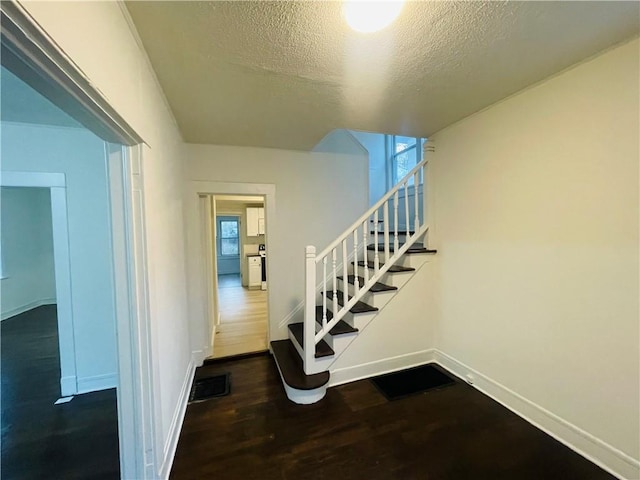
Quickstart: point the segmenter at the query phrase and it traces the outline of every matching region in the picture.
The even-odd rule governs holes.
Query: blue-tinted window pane
[[[412,137],[394,136],[394,153],[398,153],[412,146],[416,146],[416,138]]]
[[[238,221],[220,221],[221,237],[224,238],[238,238]]]
[[[221,238],[221,255],[238,255],[239,251],[238,245],[238,241],[237,237],[235,238]]]
[[[399,181],[411,171],[417,164],[416,159],[416,149],[412,147],[412,149],[396,155],[395,158],[395,176],[396,174],[395,182]],[[413,184],[412,179],[409,184]]]

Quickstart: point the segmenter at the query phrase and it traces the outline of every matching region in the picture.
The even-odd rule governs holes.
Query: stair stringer
[[[432,255],[414,272],[412,277],[397,291],[395,295],[348,344],[341,352],[337,351],[329,370],[331,376],[329,386],[333,386],[433,361],[433,349],[435,345],[435,328],[436,308],[434,290],[434,282],[437,257]]]

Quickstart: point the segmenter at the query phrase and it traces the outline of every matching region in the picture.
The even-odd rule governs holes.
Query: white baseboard
[[[61,390],[61,397],[65,397],[77,394],[77,383],[76,376],[67,376],[61,378],[60,382]]]
[[[429,363],[434,361],[434,349],[429,349],[420,351],[354,366],[330,371],[331,376],[328,386],[332,387],[383,374]]]
[[[47,298],[33,301],[21,306],[5,311],[0,314],[0,321],[7,319],[43,305],[47,305],[56,304],[56,298]]]
[[[77,378],[77,394],[88,393],[117,387],[117,373],[112,373],[110,374],[105,374],[82,378],[80,377]],[[65,377],[68,379],[73,377]]]
[[[204,346],[202,350],[196,350],[192,351],[192,363],[194,364],[194,368],[198,366],[202,366],[205,359],[211,354],[212,348],[210,347]]]
[[[186,412],[190,392],[195,373],[196,366],[196,362],[192,354],[192,358],[188,366],[178,400],[170,426],[168,436],[164,447],[162,464],[160,467],[158,477],[162,479],[168,479],[172,467],[182,426]]]
[[[468,374],[474,375],[473,386],[479,390],[557,440],[613,475],[622,479],[636,480],[640,478],[640,462],[614,447],[513,391],[501,384],[466,365],[439,350],[434,350],[434,356],[435,362],[464,380]]]

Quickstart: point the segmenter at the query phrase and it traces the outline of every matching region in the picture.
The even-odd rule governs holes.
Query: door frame
[[[77,381],[75,341],[71,287],[72,282],[70,261],[66,190],[66,179],[63,173],[20,172],[6,171],[0,177],[0,187],[37,188],[46,188],[50,191],[55,281],[59,351],[60,355],[60,385],[62,397],[74,395],[78,392]]]
[[[109,189],[110,217],[112,235],[114,300],[115,304],[118,369],[117,400],[120,467],[121,478],[157,478],[156,451],[162,451],[162,446],[155,443],[154,406],[154,369],[151,354],[151,342],[148,309],[148,270],[146,262],[145,224],[142,158],[145,141],[112,106],[104,96],[20,3],[14,0],[0,2],[2,63],[29,85],[105,141],[105,151]]]
[[[190,181],[187,185],[185,195],[185,208],[187,232],[187,256],[189,291],[189,306],[190,328],[192,343],[192,355],[195,361],[199,363],[212,354],[212,340],[216,327],[218,306],[209,304],[212,297],[207,291],[213,286],[206,272],[210,270],[214,278],[218,275],[214,265],[202,266],[202,259],[207,257],[206,229],[210,228],[204,220],[202,196],[232,195],[263,196],[265,203],[265,244],[268,252],[269,248],[269,230],[276,216],[276,188],[274,184],[235,183],[227,182]],[[271,337],[272,300],[273,288],[267,288],[268,311],[267,316],[267,345]],[[267,254],[267,277],[272,267],[271,256]]]

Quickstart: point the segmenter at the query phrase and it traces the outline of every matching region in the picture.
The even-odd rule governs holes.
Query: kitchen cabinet
[[[246,220],[247,236],[252,237],[265,234],[265,220],[264,207],[248,207],[246,210]]]
[[[262,258],[258,255],[254,256],[247,256],[248,269],[247,267],[248,275],[248,285],[249,289],[260,289],[262,281]]]

